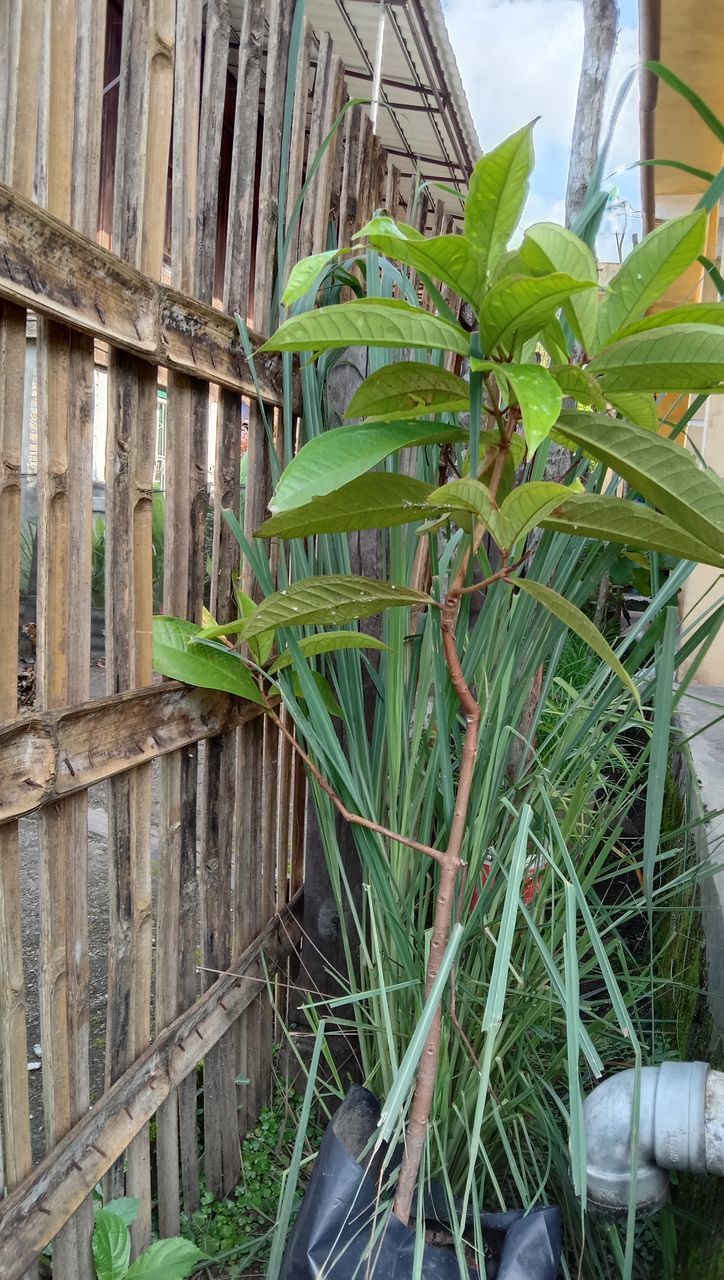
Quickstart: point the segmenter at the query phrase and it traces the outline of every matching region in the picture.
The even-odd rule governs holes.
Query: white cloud
[[[543,218],[562,220],[567,169],[583,43],[583,18],[580,0],[445,0],[445,19],[484,151],[489,149],[530,120],[540,115],[535,134],[539,163],[523,224]],[[606,168],[608,174],[629,165],[638,158],[638,91],[634,82],[621,113]],[[610,78],[609,107],[627,71],[638,63],[637,34],[632,26],[622,26]]]

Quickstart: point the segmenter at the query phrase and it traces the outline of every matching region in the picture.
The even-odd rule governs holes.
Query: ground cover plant
[[[724,484],[678,445],[657,435],[656,393],[717,391],[724,380],[724,329],[719,307],[701,305],[645,314],[702,251],[707,214],[698,211],[661,227],[637,246],[601,297],[592,252],[572,232],[551,223],[531,227],[518,248],[506,247],[523,211],[533,159],[531,128],[525,128],[478,162],[465,205],[464,234],[429,238],[380,212],[358,235],[359,248],[332,249],[294,268],[283,300],[290,313],[265,348],[282,352],[289,386],[292,354],[301,353],[304,415],[297,442],[290,389],[270,517],[250,542],[234,513],[226,513],[264,596],[259,604],[239,594],[239,618],[216,626],[157,618],[154,663],[163,674],[251,698],[288,734],[274,701],[280,698],[296,728],[295,749],[304,754],[341,920],[347,920],[344,1022],[356,1036],[360,1076],[384,1101],[379,1143],[404,1144],[402,1164],[380,1187],[381,1211],[411,1221],[415,1187],[436,1176],[445,1188],[462,1276],[472,1255],[484,1269],[478,1210],[556,1200],[565,1210],[567,1276],[643,1275],[632,1199],[623,1235],[586,1214],[585,1146],[581,1120],[582,1093],[604,1070],[656,1060],[660,1052],[649,945],[653,917],[680,891],[682,872],[660,835],[675,669],[714,633],[721,609],[679,629],[675,600],[692,562],[724,567]],[[623,640],[612,647],[583,610],[623,549],[650,577],[651,603]],[[370,370],[346,409],[353,424],[327,430],[327,398],[341,351],[367,347]],[[598,658],[583,689],[566,680],[560,661],[571,633]],[[349,889],[339,847],[339,819],[353,827],[365,883],[361,901]],[[352,574],[348,534],[373,531],[379,575]],[[550,440],[572,451],[562,482],[544,478]],[[625,828],[638,802],[646,808],[640,842],[628,848]],[[448,304],[454,294],[471,310],[467,328]],[[358,625],[380,614],[377,635]],[[664,555],[677,561],[665,577],[659,571]],[[265,538],[282,544],[271,559]],[[468,1209],[474,1225],[463,1244]]]

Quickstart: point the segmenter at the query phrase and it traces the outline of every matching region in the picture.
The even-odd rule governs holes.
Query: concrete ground
[[[699,783],[702,813],[710,815],[698,838],[701,858],[720,868],[702,885],[702,902],[707,948],[709,979],[709,998],[716,1038],[724,1040],[724,686],[694,685],[679,705],[679,717],[687,747],[693,763],[693,771]]]

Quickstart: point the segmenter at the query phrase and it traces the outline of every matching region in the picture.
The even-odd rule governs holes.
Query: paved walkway
[[[712,815],[700,834],[699,845],[701,856],[719,865],[720,869],[702,885],[702,898],[709,971],[709,997],[716,1035],[724,1040],[724,686],[695,685],[682,700],[678,708],[680,720],[701,791],[701,800],[704,812]]]

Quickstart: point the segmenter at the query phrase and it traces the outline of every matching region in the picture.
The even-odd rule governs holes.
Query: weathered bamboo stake
[[[320,38],[313,92],[307,156],[308,167],[316,156],[324,138],[324,122],[326,117],[331,89],[331,75],[334,56],[331,36],[327,32],[323,32]],[[299,257],[303,258],[313,252],[316,222],[318,217],[317,206],[317,197],[321,174],[325,164],[326,155],[307,189],[302,209],[299,236]]]
[[[152,490],[157,404],[157,375],[135,360],[113,352],[109,366],[110,396],[106,470],[107,499],[106,552],[107,671],[109,692],[151,683],[152,576],[151,555]],[[161,275],[173,88],[174,0],[129,0],[124,9],[115,183],[113,240],[115,253],[151,276]],[[109,827],[111,935],[109,957],[107,1076],[112,1083],[145,1048],[150,1040],[152,936],[150,849],[151,771],[145,766],[109,786]],[[144,1128],[127,1150],[126,1191],[140,1200],[140,1210],[132,1229],[134,1255],[150,1240],[151,1219],[149,1132]],[[110,1185],[121,1182],[119,1170]]]
[[[22,946],[22,905],[17,822],[0,829],[0,1069],[2,1076],[4,1182],[10,1191],[30,1172],[32,1165],[28,1090],[26,1009]],[[0,305],[0,537],[3,549],[0,558],[0,594],[4,610],[4,624],[0,632],[0,715],[4,720],[16,716],[18,644],[21,495],[20,482],[24,392],[26,311],[9,304]],[[0,176],[24,194],[32,197],[36,144],[40,55],[43,39],[41,8],[15,0],[4,9],[7,43],[0,47],[0,157]],[[38,1267],[34,1264],[24,1272],[25,1280],[36,1280]]]
[[[312,253],[317,253],[326,250],[328,246],[328,235],[337,149],[340,139],[338,134],[331,142],[325,152],[316,175],[314,186],[315,196],[315,206],[313,210]],[[322,116],[321,127],[322,140],[327,136],[342,106],[345,91],[344,68],[341,58],[337,55],[333,55],[330,60],[328,79],[328,92]]]
[[[308,20],[304,17],[302,27],[295,83],[295,93],[292,122],[288,171],[285,219],[285,232],[289,225],[293,209],[302,186],[305,156],[310,74],[310,60],[312,44],[312,29]],[[299,247],[299,221],[298,221],[290,244],[285,265],[285,279],[297,260]]]
[[[165,757],[161,764],[160,864],[157,894],[155,1031],[171,1023],[181,1010],[179,958],[181,954],[181,870],[196,862],[196,754],[183,751]],[[201,64],[201,10],[195,0],[179,0],[176,12],[171,215],[171,270],[173,286],[188,294],[194,290],[197,240],[197,185]],[[163,611],[168,614],[185,616],[198,613],[189,597],[192,526],[192,447],[193,383],[187,376],[168,372]],[[174,1089],[157,1113],[156,1163],[159,1230],[161,1237],[178,1235],[180,1229],[179,1128],[178,1098]]]

